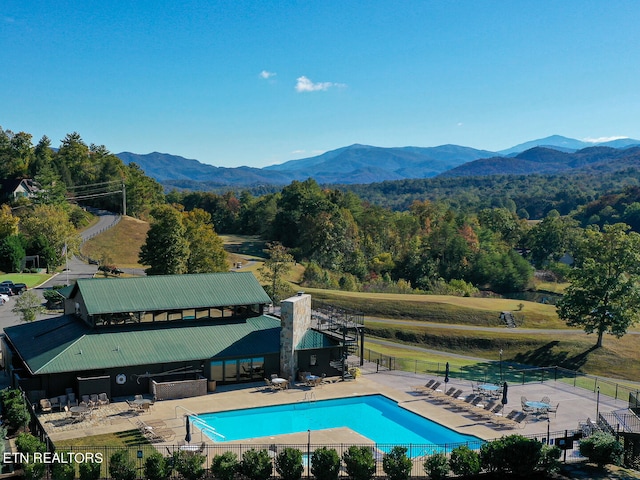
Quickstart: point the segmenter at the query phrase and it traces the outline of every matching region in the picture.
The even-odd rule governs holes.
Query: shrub
[[[51,476],[52,480],[74,480],[75,476],[75,468],[73,464],[69,463],[61,463],[57,462],[51,465]]]
[[[276,470],[283,480],[299,480],[302,476],[304,469],[302,458],[302,452],[296,448],[286,447],[276,456],[275,465]]]
[[[23,465],[23,480],[38,480],[42,479],[46,472],[46,468],[45,464],[41,463],[30,463]]]
[[[609,464],[620,465],[622,460],[623,446],[610,434],[603,432],[597,432],[587,438],[581,440],[579,447],[581,455],[588,458],[590,462],[596,463],[600,467]]]
[[[87,461],[79,464],[79,480],[97,480],[100,478],[101,468],[101,463],[95,462],[91,462]]]
[[[136,468],[134,460],[130,458],[127,450],[120,450],[111,455],[108,469],[110,477],[114,480],[135,480],[137,476]]]
[[[406,455],[407,449],[406,447],[398,446],[394,446],[390,452],[383,457],[383,470],[390,480],[408,480],[413,464],[412,460]]]
[[[6,388],[0,394],[0,401],[2,404],[2,409],[10,430],[16,431],[24,427],[27,423],[29,418],[29,414],[25,400],[22,393],[19,389]]]
[[[449,463],[447,458],[445,454],[441,453],[435,453],[427,458],[424,463],[424,468],[427,473],[432,480],[440,480],[446,477],[449,471]]]
[[[46,445],[36,437],[28,433],[20,433],[16,438],[15,442],[18,452],[32,454],[36,452],[40,452],[42,453],[46,452]]]
[[[258,450],[252,449],[244,452],[240,464],[240,472],[251,480],[267,480],[272,475],[273,467],[270,457],[266,449]]]
[[[205,469],[203,465],[206,460],[205,456],[201,454],[195,454],[183,451],[174,452],[173,459],[173,468],[186,480],[197,480],[203,477],[205,473]]]
[[[480,448],[480,462],[481,468],[489,472],[505,472],[504,454],[504,450],[501,443],[500,445],[497,441],[483,443]]]
[[[343,455],[343,459],[347,473],[352,480],[370,480],[375,472],[376,463],[373,454],[372,448],[368,446],[350,446],[348,450]]]
[[[315,450],[311,457],[311,472],[317,480],[337,480],[340,467],[340,457],[335,449],[324,447]]]
[[[154,452],[146,458],[144,465],[144,474],[146,479],[151,480],[164,480],[170,477],[172,468],[170,459],[165,457],[158,452]]]
[[[562,452],[557,446],[543,445],[541,452],[539,464],[539,469],[548,474],[554,473],[560,470],[560,459]]]
[[[449,461],[450,467],[454,474],[462,476],[476,474],[480,472],[480,457],[478,453],[472,450],[467,445],[462,445],[452,450]]]
[[[536,440],[527,438],[520,435],[510,435],[494,441],[483,444],[480,451],[480,460],[482,468],[492,472],[510,472],[516,475],[527,474],[537,469],[540,462],[541,454],[542,444]]]
[[[211,463],[211,473],[219,480],[233,480],[235,475],[239,470],[239,463],[237,455],[232,452],[228,451],[222,454],[214,456]]]

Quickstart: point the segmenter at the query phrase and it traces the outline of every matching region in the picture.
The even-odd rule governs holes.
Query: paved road
[[[51,288],[55,285],[65,285],[73,283],[80,278],[92,278],[97,271],[97,265],[91,265],[86,263],[74,256],[68,260],[64,270],[33,290],[44,300],[42,294],[42,290]],[[93,213],[99,216],[98,222],[80,233],[81,237],[85,241],[116,224],[119,217],[107,211],[94,211]],[[18,315],[14,314],[11,310],[14,304],[15,299],[13,296],[8,303],[0,307],[0,327],[3,331],[6,327],[20,324],[21,322]],[[39,316],[38,320],[44,319],[59,315],[59,312],[54,314],[44,314]]]

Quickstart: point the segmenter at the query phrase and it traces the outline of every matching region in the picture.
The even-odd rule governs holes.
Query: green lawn
[[[38,286],[53,276],[49,274],[35,274],[31,273],[27,274],[23,273],[13,273],[11,274],[0,274],[0,282],[7,280],[11,280],[15,283],[25,283],[29,289]]]

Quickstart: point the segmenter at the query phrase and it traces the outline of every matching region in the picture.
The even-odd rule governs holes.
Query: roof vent
[[[304,293],[304,291],[298,291],[297,294],[297,296],[302,296]]]

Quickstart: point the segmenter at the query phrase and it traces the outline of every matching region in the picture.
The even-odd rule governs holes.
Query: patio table
[[[551,408],[551,405],[547,403],[539,401],[528,401],[524,403],[526,406],[531,408],[535,410],[536,414],[537,413],[543,412]]]

